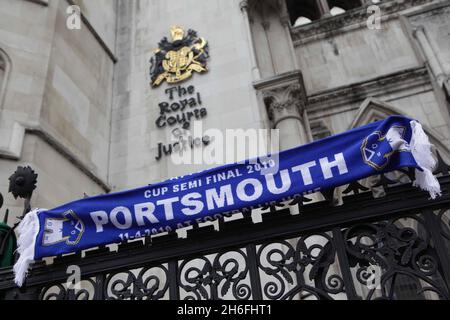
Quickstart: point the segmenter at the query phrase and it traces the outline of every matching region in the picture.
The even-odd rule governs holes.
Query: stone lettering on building
[[[159,142],[157,148],[157,154],[155,159],[159,161],[165,156],[169,156],[176,152],[185,152],[186,150],[208,145],[211,141],[209,136],[195,137],[185,133],[190,129],[192,121],[201,121],[209,114],[203,104],[201,93],[197,91],[193,85],[185,87],[180,85],[170,87],[165,90],[166,100],[162,101],[158,104],[159,110],[159,116],[155,122],[157,128],[162,129],[171,128],[173,142],[166,144]]]

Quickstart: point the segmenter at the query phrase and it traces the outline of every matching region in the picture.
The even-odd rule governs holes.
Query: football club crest
[[[365,139],[362,144],[361,149],[363,160],[364,162],[378,171],[382,170],[388,165],[393,154],[397,152],[407,151],[411,150],[408,144],[404,139],[404,135],[406,131],[406,127],[394,126],[384,135],[379,131],[374,132]]]
[[[79,219],[73,210],[70,210],[62,214],[62,218],[46,218],[45,223],[43,241],[43,246],[51,246],[60,243],[64,242],[68,245],[74,245],[78,244],[81,238],[84,233],[85,229],[84,223]]]
[[[174,26],[170,29],[172,41],[168,41],[167,37],[163,38],[159,44],[159,48],[154,51],[155,56],[150,59],[151,67],[150,66],[151,87],[157,87],[165,81],[170,84],[179,83],[191,77],[195,72],[200,73],[208,72],[207,65],[207,60],[209,57],[209,48],[206,40],[197,36],[197,32],[191,29],[186,32],[182,27]]]

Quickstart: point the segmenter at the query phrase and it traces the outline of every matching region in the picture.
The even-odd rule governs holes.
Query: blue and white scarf
[[[236,212],[245,208],[253,208],[270,203],[291,198],[298,195],[340,186],[360,179],[406,167],[417,168],[415,185],[428,192],[433,199],[440,194],[440,186],[432,171],[436,163],[431,151],[431,145],[419,122],[400,116],[393,116],[386,119],[302,146],[263,158],[227,165],[133,190],[82,199],[51,210],[35,210],[27,214],[19,226],[18,250],[20,257],[14,267],[16,284],[22,286],[31,261],[108,244],[117,243],[175,229],[218,218],[224,214]]]

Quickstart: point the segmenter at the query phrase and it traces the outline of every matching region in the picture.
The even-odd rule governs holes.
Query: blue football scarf
[[[18,250],[20,257],[14,267],[16,284],[22,286],[31,262],[46,257],[61,255],[103,245],[122,242],[173,230],[213,219],[248,208],[255,208],[275,201],[286,200],[295,196],[344,185],[356,180],[406,167],[416,168],[416,180],[413,184],[429,192],[432,199],[441,194],[439,183],[432,173],[435,163],[428,138],[418,122],[402,116],[393,116],[386,119],[302,146],[279,153],[277,158],[273,156],[227,165],[133,190],[82,199],[51,210],[37,209],[27,214],[19,226]]]

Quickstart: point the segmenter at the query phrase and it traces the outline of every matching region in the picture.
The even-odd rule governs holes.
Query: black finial
[[[9,179],[10,183],[9,184],[9,192],[11,192],[16,199],[18,198],[29,199],[36,188],[37,178],[38,176],[31,167],[27,166],[28,167],[23,167],[19,166],[16,171]]]
[[[336,199],[334,196],[334,194],[335,188],[330,188],[328,189],[323,189],[319,192],[322,194],[326,201],[328,201],[330,206],[334,206],[336,203]]]

